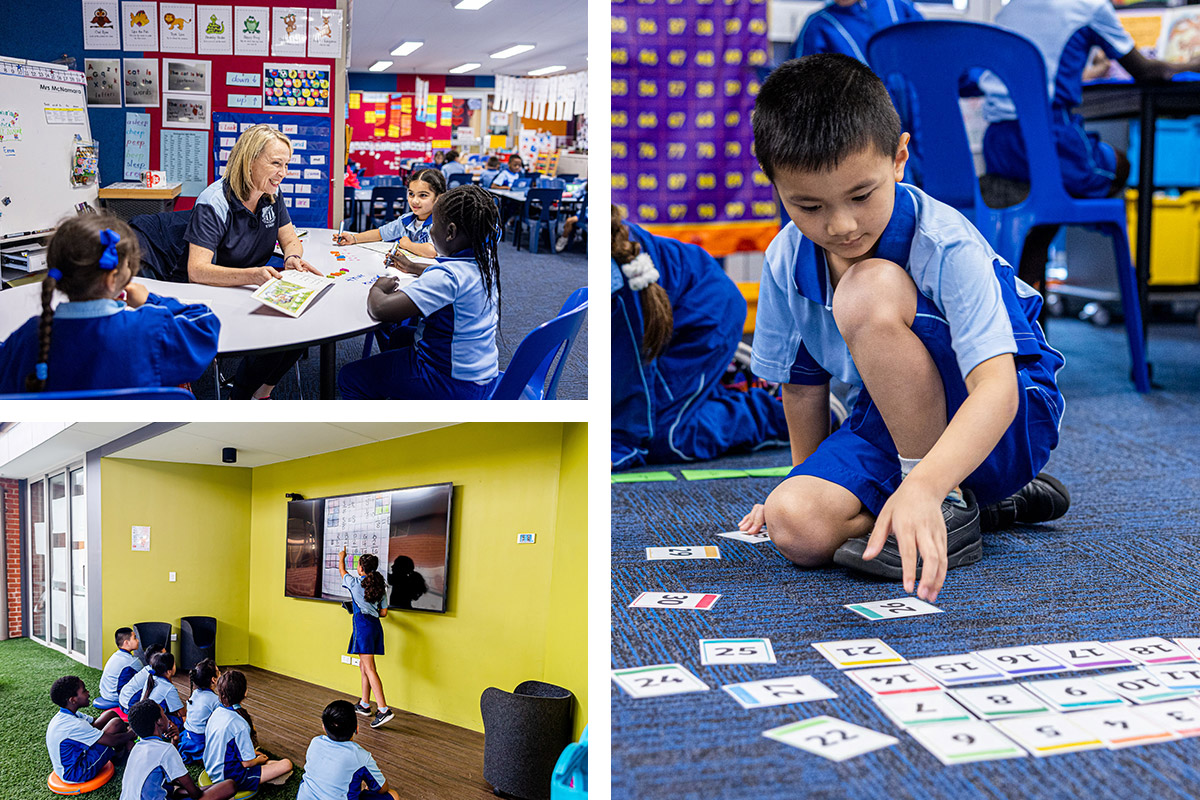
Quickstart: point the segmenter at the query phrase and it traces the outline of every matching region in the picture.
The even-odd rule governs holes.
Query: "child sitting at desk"
[[[480,175],[480,186],[487,188],[491,186],[493,179],[500,173],[500,162],[498,157],[493,155],[489,157]]]
[[[138,239],[125,222],[107,214],[89,214],[70,218],[61,223],[50,241],[47,254],[48,272],[42,283],[42,314],[29,320],[0,345],[0,393],[173,386],[199,379],[216,355],[220,322],[206,305],[185,303],[150,293],[145,286],[131,282],[141,265]],[[56,288],[71,301],[53,307]]]
[[[378,241],[390,241],[402,248],[419,256],[431,258],[438,254],[429,241],[429,229],[432,222],[432,212],[435,201],[446,191],[445,178],[440,171],[433,169],[419,170],[409,181],[407,193],[410,212],[378,228],[359,233],[345,232],[334,235],[334,243],[344,245]]]
[[[512,154],[509,158],[507,164],[507,168],[497,174],[491,184],[491,188],[503,188],[510,187],[522,176],[523,170],[523,159],[517,154]]]
[[[495,205],[486,191],[474,186],[459,186],[443,195],[434,206],[430,237],[439,254],[434,265],[415,264],[400,253],[391,262],[404,272],[418,276],[416,280],[399,289],[396,277],[380,277],[371,288],[367,301],[369,314],[380,321],[397,323],[416,319],[415,326],[405,326],[406,337],[396,336],[391,350],[345,365],[337,378],[343,398],[438,399],[486,399],[493,393],[498,373],[498,350],[496,344],[500,290],[497,245],[499,229]]]

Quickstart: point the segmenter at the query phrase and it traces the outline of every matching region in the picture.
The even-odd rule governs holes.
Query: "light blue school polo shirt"
[[[375,604],[367,602],[365,598],[365,592],[361,583],[361,577],[352,574],[348,574],[343,577],[343,586],[350,594],[358,612],[367,616],[379,617],[383,604],[383,600]]]
[[[187,715],[184,726],[186,730],[196,734],[205,734],[206,724],[214,709],[220,705],[219,697],[213,691],[197,688],[192,693],[187,703]]]
[[[143,665],[140,659],[132,653],[123,649],[119,649],[106,661],[102,674],[99,687],[100,697],[114,702],[118,701],[120,690]]]
[[[158,736],[139,739],[130,753],[121,782],[120,800],[167,800],[166,785],[189,773],[177,749]]]
[[[225,779],[225,766],[227,759],[242,762],[253,760],[257,756],[251,736],[250,726],[243,717],[234,710],[219,704],[211,713],[205,731],[205,746],[203,757],[204,768],[214,783]]]
[[[80,774],[79,769],[89,766],[79,761],[86,759],[89,748],[96,744],[103,735],[103,731],[93,727],[94,720],[81,711],[73,713],[64,708],[60,708],[48,725],[46,736],[47,748],[52,761],[54,773],[64,780],[71,782],[81,782],[87,780],[88,776]]]
[[[414,344],[419,356],[451,378],[483,384],[498,376],[498,352],[495,339],[498,317],[496,303],[486,297],[479,267],[471,250],[465,250],[450,256],[440,256],[416,280],[400,289],[412,300],[422,315],[417,325]]]
[[[1111,59],[1118,59],[1133,51],[1134,41],[1119,21],[1110,0],[1012,0],[996,17],[995,24],[1026,37],[1036,45],[1044,59],[1048,83],[1048,96],[1056,107],[1069,109],[1081,103],[1082,76],[1091,47],[1100,47]],[[992,73],[985,73],[978,83],[985,94],[984,117],[989,123],[1016,119],[1015,108],[1005,87]]]
[[[1036,291],[1016,278],[1016,298],[1005,298],[994,264],[1002,262],[976,228],[957,211],[907,184],[897,183],[894,212],[879,241],[875,255],[904,266],[918,288],[946,318],[958,367],[964,377],[983,361],[1008,352],[1020,358],[1056,360],[1055,370],[1062,358],[1045,344],[1036,323]],[[829,273],[824,251],[802,235],[793,223],[789,223],[768,246],[760,289],[753,346],[752,371],[770,382],[818,385],[827,382],[831,375],[854,387],[851,405],[863,383],[833,317]]]
[[[153,671],[151,667],[147,665],[137,672],[129,681],[119,693],[119,702],[122,709],[127,712],[136,698],[140,699],[147,682],[148,677]]]
[[[358,796],[362,782],[366,781],[369,791],[379,792],[385,781],[384,777],[371,754],[353,741],[338,742],[323,735],[313,739],[307,751],[303,779],[297,795],[297,800],[344,800]]]
[[[502,188],[511,186],[518,179],[523,175],[518,171],[512,171],[506,167],[500,170],[494,179],[491,185],[492,188]]]
[[[452,175],[467,172],[465,167],[460,161],[455,161],[442,164],[441,169],[444,177],[448,178]]]
[[[385,224],[379,228],[380,236],[383,241],[396,241],[405,236],[415,243],[428,243],[430,239],[429,233],[432,222],[432,213],[423,221],[417,219],[414,213],[409,212],[394,220]]]
[[[155,675],[154,680],[155,684],[148,698],[164,707],[170,714],[176,714],[184,706],[176,688],[169,678]]]

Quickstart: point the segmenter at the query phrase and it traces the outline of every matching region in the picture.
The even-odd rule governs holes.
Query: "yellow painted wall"
[[[286,491],[316,497],[444,482],[454,482],[448,613],[392,612],[383,621],[386,655],[376,658],[389,705],[480,731],[479,696],[487,686],[511,690],[524,679],[548,680],[572,690],[581,700],[578,723],[586,719],[586,425],[512,423],[463,425],[252,470],[249,595],[250,664],[356,695],[359,690],[359,669],[339,662],[350,635],[350,618],[338,604],[284,597]],[[517,532],[536,532],[536,545],[516,545]]]
[[[177,634],[181,616],[200,615],[217,617],[217,661],[222,664],[243,664],[248,660],[249,562],[249,537],[251,526],[251,469],[105,458],[101,462],[103,639],[105,660],[116,649],[112,634],[117,628],[143,621],[171,622]],[[131,526],[150,525],[150,551],[131,551]],[[177,573],[176,583],[167,582],[171,570]]]

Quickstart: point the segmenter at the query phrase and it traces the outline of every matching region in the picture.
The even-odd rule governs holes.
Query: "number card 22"
[[[834,761],[840,761],[898,743],[897,738],[827,716],[819,716],[762,732],[763,736]]]

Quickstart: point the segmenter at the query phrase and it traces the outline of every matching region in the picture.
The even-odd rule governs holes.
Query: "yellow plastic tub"
[[[1154,214],[1152,235],[1150,285],[1156,287],[1181,286],[1194,286],[1200,283],[1200,191],[1186,191],[1175,197],[1157,194],[1154,198]],[[1126,190],[1126,201],[1129,238],[1132,251],[1136,259],[1137,213],[1137,190]]]

